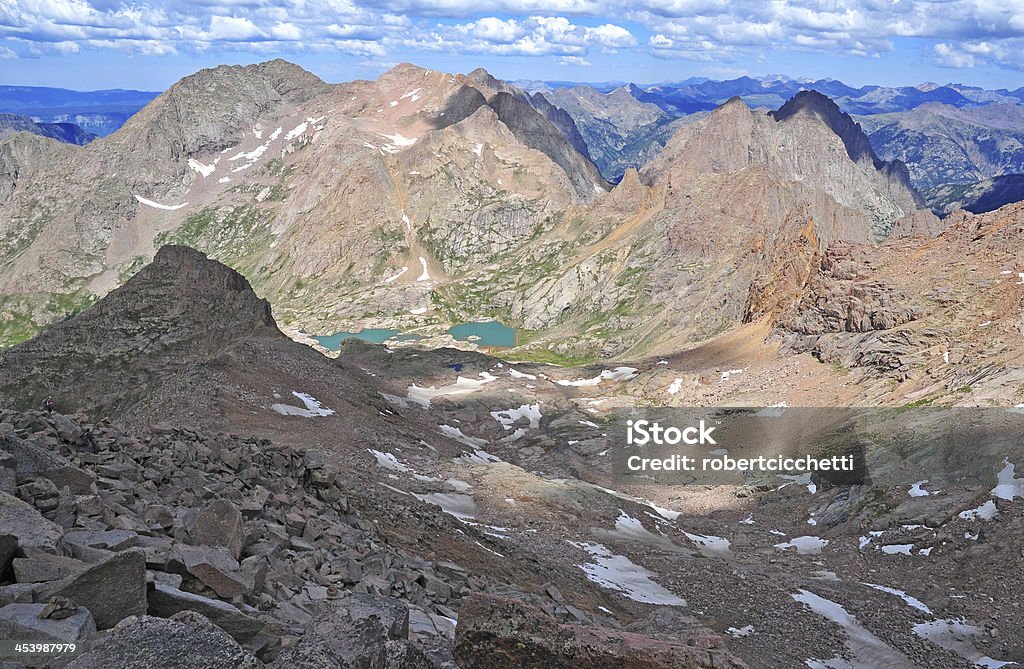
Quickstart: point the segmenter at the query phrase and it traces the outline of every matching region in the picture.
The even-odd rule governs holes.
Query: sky
[[[638,0],[626,4],[614,0],[41,0],[0,0],[0,84],[54,86],[84,90],[117,87],[159,91],[198,69],[226,63],[253,63],[281,56],[332,82],[374,77],[401,61],[455,73],[484,67],[499,78],[590,82],[627,81],[648,84],[704,76],[717,79],[774,74],[803,78],[834,78],[851,85],[913,85],[927,81],[1014,89],[1024,86],[1024,0]]]

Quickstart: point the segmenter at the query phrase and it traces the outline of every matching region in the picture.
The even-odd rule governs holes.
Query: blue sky
[[[455,73],[483,66],[500,78],[654,83],[703,76],[720,79],[743,75],[786,74],[794,77],[835,78],[850,84],[913,85],[924,81],[953,82],[1014,89],[1024,85],[1024,0],[640,0],[626,4],[613,0],[317,0],[0,0],[0,84],[45,85],[82,89],[126,87],[158,91],[200,68],[225,63],[246,63],[282,57],[302,65],[330,82],[372,77],[402,60]]]

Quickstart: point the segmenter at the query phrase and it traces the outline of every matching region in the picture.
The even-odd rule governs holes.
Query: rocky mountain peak
[[[870,220],[870,234],[880,238],[887,235],[896,221],[920,207],[920,198],[912,189],[906,169],[900,162],[887,163],[877,158],[860,126],[827,97],[815,91],[803,91],[777,110],[766,115],[752,111],[739,97],[734,97],[706,117],[680,129],[657,158],[644,168],[643,173],[648,184],[663,181],[669,175],[668,183],[682,183],[688,172],[733,174],[752,166],[763,168],[774,177],[819,190],[846,209],[841,218],[854,211]],[[844,224],[835,229],[845,236],[861,239],[865,232],[863,224]],[[834,215],[818,209],[815,220],[833,219]]]
[[[630,83],[623,87],[623,90],[627,91],[632,97],[639,99],[639,96],[643,95],[645,91],[634,83]]]
[[[278,333],[269,303],[257,296],[246,278],[236,271],[196,250],[186,246],[168,245],[159,250],[151,263],[98,303],[89,312],[104,312],[101,317],[116,318],[119,313],[131,309],[137,317],[141,309],[146,309],[147,322],[173,321],[178,327],[203,333],[195,342],[201,345],[205,339],[209,346],[216,346],[242,336],[261,333]]]
[[[718,109],[723,111],[728,110],[737,110],[749,111],[749,108],[745,101],[739,96],[733,96],[720,106]]]
[[[21,391],[10,393],[38,406],[48,389],[63,383],[85,396],[95,395],[90,404],[102,407],[121,406],[139,399],[143,385],[154,391],[154,385],[196,365],[216,358],[240,341],[260,337],[284,340],[273,319],[269,303],[257,296],[243,275],[193,249],[182,246],[164,246],[151,262],[121,286],[81,313],[41,333],[38,337],[0,353],[0,385]],[[41,358],[54,363],[48,372],[40,372],[34,362]],[[101,376],[96,373],[97,366],[105,371]]]
[[[507,92],[511,89],[506,83],[496,78],[485,69],[481,67],[474,70],[465,75],[466,79],[475,87],[483,93],[486,97],[490,97],[499,92]]]
[[[592,197],[595,192],[603,192],[607,188],[607,184],[587,155],[576,149],[559,128],[528,102],[509,92],[498,92],[488,100],[488,106],[494,110],[500,119],[524,144],[545,154],[563,170],[569,178],[579,196],[585,199]]]
[[[276,327],[270,311],[269,303],[257,296],[246,278],[233,269],[188,246],[168,245],[158,250],[152,262],[130,279],[118,292],[150,292],[152,297],[162,298],[153,301],[157,306],[175,309],[187,305],[195,317],[222,321],[227,327],[243,327],[247,324]]]
[[[848,114],[844,113],[831,98],[815,90],[807,90],[799,93],[788,101],[779,109],[768,114],[777,121],[783,122],[800,117],[813,117],[824,123],[837,136],[842,140],[850,159],[868,169],[872,168],[883,174],[890,183],[890,192],[896,191],[906,204],[906,211],[923,206],[924,201],[911,184],[909,171],[904,163],[898,160],[884,161],[878,157],[862,127]]]
[[[205,153],[215,153],[240,142],[245,132],[267,114],[283,106],[298,106],[329,90],[331,86],[298,66],[279,59],[249,66],[221,66],[205,69],[180,80],[134,116],[116,133],[95,143],[108,165],[117,166],[120,173],[136,175],[140,186],[145,186],[145,192],[157,194],[163,189],[159,187],[178,185],[188,170],[184,164],[188,158]],[[153,156],[170,158],[171,162],[154,166]]]
[[[868,138],[859,125],[849,115],[844,113],[831,98],[814,90],[806,90],[797,94],[777,110],[768,114],[777,121],[782,122],[799,115],[809,115],[821,120],[838,136],[842,139],[851,159],[856,162],[869,158],[877,169],[882,166],[882,161],[877,157],[872,149]]]

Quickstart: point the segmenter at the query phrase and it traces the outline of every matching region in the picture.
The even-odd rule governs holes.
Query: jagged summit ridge
[[[777,178],[804,184],[828,194],[840,205],[870,217],[871,235],[885,237],[897,220],[921,207],[920,197],[912,189],[906,169],[901,163],[884,163],[874,154],[863,131],[827,97],[817,92],[807,91],[795,97],[780,109],[767,115],[750,109],[740,97],[733,97],[706,117],[680,129],[659,156],[644,169],[647,179],[656,182],[671,170],[681,168],[712,173],[734,173],[755,165],[762,166]]]
[[[815,90],[807,90],[798,93],[777,110],[769,112],[769,115],[777,121],[782,122],[799,114],[809,114],[821,120],[843,141],[851,160],[858,162],[865,159],[870,159],[876,168],[881,168],[883,163],[874,152],[866,135],[858,124],[847,114],[841,111],[837,104],[829,97]]]
[[[901,160],[884,161],[876,154],[864,129],[848,114],[842,111],[831,98],[815,90],[807,90],[799,93],[788,101],[779,109],[768,114],[781,123],[801,114],[809,115],[823,121],[842,141],[851,160],[871,167],[883,174],[899,189],[910,192],[914,208],[924,207],[924,200],[912,185],[909,170]]]

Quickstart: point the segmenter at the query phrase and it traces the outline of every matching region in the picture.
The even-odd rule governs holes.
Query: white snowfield
[[[990,520],[999,514],[994,500],[989,500],[978,507],[960,512],[959,517],[965,520]]]
[[[868,583],[864,583],[864,585],[879,591],[894,595],[901,598],[908,605],[924,613],[931,614],[932,612],[929,607],[919,600],[909,595],[905,592],[901,590],[885,586]]]
[[[308,394],[295,391],[291,394],[304,403],[304,408],[297,407],[293,405],[278,403],[273,404],[271,408],[279,414],[305,417],[309,418],[333,415],[335,411],[325,407],[317,400]]]
[[[712,535],[708,535],[694,534],[683,531],[687,538],[698,546],[702,554],[711,557],[728,557],[732,555],[729,540],[724,538]]]
[[[383,468],[392,471],[405,473],[411,471],[409,467],[400,462],[393,454],[371,449],[366,450],[373,455],[376,460],[378,465]]]
[[[270,144],[261,144],[251,151],[249,152],[240,152],[228,159],[231,162],[244,159],[249,162],[252,162],[258,160],[268,148]]]
[[[200,174],[205,178],[209,176],[216,170],[216,164],[206,165],[195,159],[190,158],[188,161],[188,166],[193,170]]]
[[[174,205],[164,205],[137,195],[134,196],[138,202],[144,205],[161,210],[172,211],[178,210],[188,206],[188,202]]]
[[[1019,479],[1015,478],[1015,465],[1008,460],[1010,459],[1004,459],[1004,467],[997,475],[998,485],[990,492],[994,497],[1008,501],[1012,501],[1017,497],[1024,497],[1024,479]]]
[[[790,548],[795,548],[798,554],[815,555],[820,554],[823,548],[828,545],[829,540],[814,536],[801,536],[794,538],[787,542],[776,544],[773,546],[781,550],[786,550]]]
[[[810,667],[905,667],[916,666],[911,661],[860,624],[856,617],[847,612],[844,606],[801,588],[797,593],[790,595],[794,600],[808,607],[811,611],[841,627],[848,639],[847,648],[856,657],[852,663],[838,664],[831,660],[808,660],[806,664]]]
[[[474,498],[470,495],[455,493],[437,493],[424,494],[410,493],[418,500],[441,507],[442,511],[460,520],[471,520],[476,517],[477,509]]]
[[[730,627],[725,631],[734,638],[740,638],[748,636],[754,633],[754,626],[749,624],[741,628]]]
[[[410,146],[416,143],[417,139],[415,138],[408,138],[398,133],[391,135],[384,133],[377,133],[391,141],[389,142],[396,147]]]
[[[778,488],[781,489],[789,485],[794,484],[805,486],[810,494],[814,495],[817,491],[817,485],[812,480],[812,476],[810,472],[797,475],[776,475],[780,478],[790,481],[790,483],[784,484]]]
[[[980,627],[967,624],[963,619],[941,619],[915,625],[912,631],[918,636],[959,655],[976,666],[994,669],[1017,664],[1013,662],[995,660],[978,650],[970,640],[971,637],[983,635],[985,631]]]
[[[308,126],[308,122],[302,122],[290,131],[285,135],[285,141],[291,141],[297,138],[307,131]]]
[[[426,407],[430,407],[430,401],[435,397],[450,395],[462,395],[478,391],[486,384],[496,380],[496,377],[485,371],[479,374],[480,380],[458,376],[455,383],[446,385],[439,388],[434,386],[422,387],[414,384],[407,389],[407,399]]]
[[[908,492],[910,497],[919,497],[928,496],[932,493],[921,487],[930,481],[926,479],[914,483]]]
[[[601,544],[569,542],[573,545],[584,550],[592,557],[594,561],[578,565],[586,574],[589,580],[600,586],[619,593],[634,601],[656,605],[675,606],[686,606],[686,601],[652,580],[653,573],[623,556],[614,554]]]
[[[516,422],[522,419],[527,420],[531,429],[538,429],[542,416],[539,403],[536,404],[524,404],[517,408],[503,411],[493,411],[489,413],[494,419],[500,423],[505,430],[511,430]]]
[[[574,387],[591,387],[596,386],[605,381],[625,381],[633,379],[637,376],[637,368],[621,366],[610,370],[604,370],[595,377],[588,379],[581,379],[572,381],[562,380],[557,381],[558,385]]]
[[[398,279],[402,276],[409,270],[408,266],[404,267],[395,274],[391,276],[384,279],[382,283],[390,283]]]
[[[670,551],[676,550],[676,545],[668,537],[648,531],[639,520],[630,516],[619,508],[619,516],[616,520],[614,529],[610,531],[602,530],[594,530],[593,534],[602,538],[608,538],[618,541],[632,541],[660,547]]]
[[[464,434],[461,429],[453,426],[445,425],[440,425],[439,428],[442,434],[459,442],[476,449],[487,444],[486,440]]]
[[[429,281],[431,277],[430,277],[428,269],[428,265],[427,261],[424,257],[420,256],[419,261],[422,267],[422,273],[416,280],[420,282],[425,281]]]
[[[886,554],[891,555],[910,555],[915,544],[890,544],[881,546],[881,551]]]

